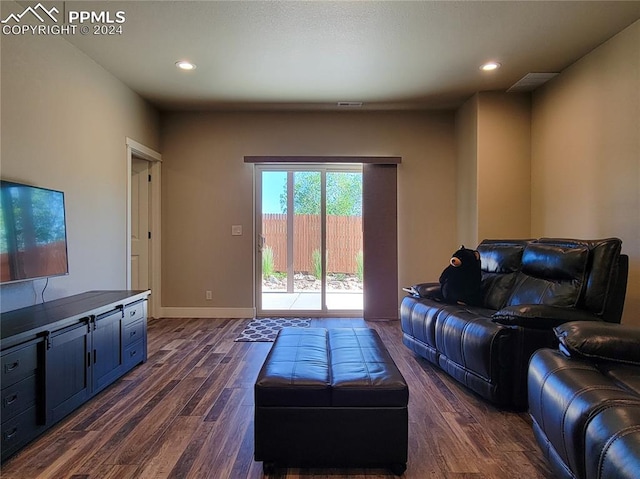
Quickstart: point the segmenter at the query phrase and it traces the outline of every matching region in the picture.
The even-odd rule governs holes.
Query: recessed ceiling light
[[[497,62],[493,61],[483,64],[480,68],[481,70],[486,71],[492,71],[497,69],[501,67],[501,64]]]
[[[179,69],[187,71],[194,70],[196,67],[196,65],[190,62],[186,61],[182,60],[184,61],[179,61],[175,63],[176,67]]]

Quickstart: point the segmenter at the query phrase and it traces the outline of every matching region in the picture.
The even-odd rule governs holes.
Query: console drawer
[[[0,381],[3,387],[9,386],[29,376],[33,375],[38,365],[38,344],[32,344],[24,347],[17,346],[8,353],[2,355],[1,362],[1,377]]]
[[[125,307],[123,313],[124,319],[124,323],[127,324],[132,323],[141,319],[145,317],[145,307],[146,301],[139,301],[141,302],[134,303]]]
[[[139,363],[143,362],[144,358],[144,341],[140,340],[125,348],[124,353],[124,358],[123,358],[126,369],[129,369]]]
[[[37,411],[35,405],[20,414],[2,423],[1,444],[2,454],[3,458],[7,457],[38,434],[39,430]]]
[[[3,421],[10,419],[29,408],[35,405],[37,393],[37,379],[36,375],[32,375],[12,385],[2,389],[1,398],[1,416]]]
[[[125,325],[123,335],[123,342],[125,347],[137,341],[141,340],[144,336],[145,329],[145,325],[144,320],[140,320],[135,322]]]

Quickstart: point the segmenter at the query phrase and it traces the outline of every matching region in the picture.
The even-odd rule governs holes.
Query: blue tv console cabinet
[[[151,291],[91,291],[5,313],[0,316],[1,394],[1,460],[3,461],[140,363],[147,360],[147,299]]]

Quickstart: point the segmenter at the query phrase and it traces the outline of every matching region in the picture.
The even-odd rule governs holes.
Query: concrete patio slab
[[[266,292],[262,294],[262,308],[264,311],[269,310],[307,310],[312,311],[316,310],[321,311],[321,292],[296,292],[292,293],[280,292]],[[363,310],[363,292],[329,292],[327,295],[327,306],[328,310]]]

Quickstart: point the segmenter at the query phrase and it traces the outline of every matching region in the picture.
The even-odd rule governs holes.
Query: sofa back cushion
[[[517,274],[521,267],[522,257],[525,247],[531,240],[492,240],[488,239],[481,242],[477,249],[481,258],[482,280],[481,287],[483,299],[483,306],[490,309],[498,310],[504,307],[514,286]]]
[[[580,301],[587,282],[590,255],[590,251],[587,245],[576,243],[546,241],[542,242],[537,241],[529,244],[525,247],[522,258],[522,267],[517,277],[515,285],[507,303],[508,307],[526,304],[541,304],[562,307],[577,307]]]
[[[618,293],[617,289],[622,288],[622,295],[620,301],[624,302],[624,290],[626,286],[626,281],[621,284],[616,284],[619,280],[619,264],[621,255],[622,241],[618,238],[610,238],[590,240],[584,240],[553,238],[541,238],[535,242],[542,245],[555,245],[570,248],[579,248],[586,247],[589,251],[589,257],[586,277],[582,295],[577,305],[578,308],[589,311],[605,320],[620,322],[621,306],[617,315],[613,313],[612,318],[607,317],[607,308],[612,309],[610,304]]]

